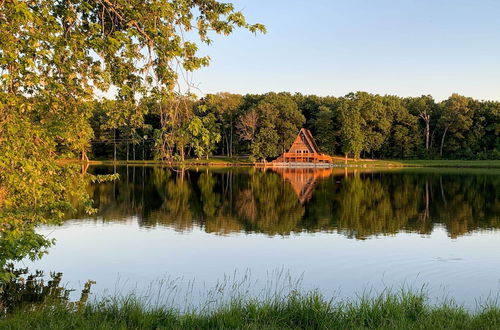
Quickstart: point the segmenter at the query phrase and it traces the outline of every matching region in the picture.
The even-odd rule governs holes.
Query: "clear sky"
[[[212,65],[195,73],[193,78],[203,94],[224,91],[239,93],[263,93],[271,91],[285,91],[309,94],[342,96],[349,92],[361,90],[374,93],[407,96],[431,94],[438,100],[444,99],[454,92],[480,99],[500,100],[500,0],[243,0],[232,0],[237,9],[242,9],[249,21],[265,24],[269,32],[265,35],[254,35],[247,31],[239,30],[229,37],[215,37],[213,45],[201,47],[201,52],[212,57]]]

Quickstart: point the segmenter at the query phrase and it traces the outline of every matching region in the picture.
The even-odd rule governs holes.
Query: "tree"
[[[259,117],[256,109],[250,109],[249,111],[240,116],[236,126],[239,137],[243,140],[252,142],[255,136],[256,131]]]
[[[392,108],[397,107],[398,99],[387,96],[383,97],[362,92],[358,92],[353,100],[357,103],[356,105],[360,110],[364,122],[362,126],[362,130],[365,136],[364,141],[364,146],[363,150],[369,153],[373,159],[374,157],[374,152],[377,152],[382,146],[389,136],[390,129],[392,124]]]
[[[297,105],[290,94],[286,93],[277,93],[279,94],[268,93],[262,102],[265,102],[271,105],[278,114],[275,125],[276,130],[279,137],[279,143],[281,147],[281,152],[285,152],[293,142],[299,131],[303,126],[305,122],[305,117],[299,110]]]
[[[219,132],[219,125],[216,121],[215,115],[212,113],[207,113],[206,105],[200,105],[198,108],[198,113],[189,124],[188,129],[191,135],[190,145],[194,150],[194,152],[197,157],[202,157],[204,154],[208,160],[208,158],[215,148],[217,143],[221,140],[221,136]]]
[[[243,98],[241,95],[228,93],[219,93],[215,94],[208,94],[202,101],[208,108],[212,112],[216,115],[218,120],[221,125],[223,138],[222,141],[225,146],[222,150],[230,157],[232,157],[234,152],[233,143],[236,114],[243,102]]]
[[[9,259],[20,260],[24,255],[37,256],[41,248],[51,243],[33,231],[34,225],[60,216],[60,207],[67,200],[67,185],[60,183],[54,161],[57,157],[84,153],[91,137],[88,120],[90,114],[88,105],[94,98],[96,92],[105,93],[114,86],[120,99],[131,101],[138,95],[161,95],[160,104],[173,95],[179,78],[178,67],[189,72],[209,64],[209,57],[197,55],[197,43],[183,39],[185,32],[196,30],[200,43],[212,43],[209,32],[228,35],[238,26],[254,32],[266,30],[261,24],[248,24],[242,13],[235,10],[233,5],[212,0],[153,0],[145,2],[141,0],[85,0],[63,1],[41,0],[36,1],[8,0],[0,3],[0,113],[0,189],[4,195],[0,215],[2,227],[0,239],[1,254],[0,267]],[[29,234],[29,238],[20,237],[22,232]]]
[[[314,135],[316,141],[321,150],[329,154],[333,155],[335,152],[338,144],[337,139],[338,133],[335,129],[335,114],[333,110],[329,107],[324,106],[320,106],[317,113],[316,112],[315,118],[312,122],[312,126],[314,129],[315,134]]]
[[[360,112],[353,99],[353,94],[350,94],[341,100],[340,113],[341,128],[340,133],[342,146],[342,150],[346,156],[346,160],[349,153],[352,153],[354,159],[358,159],[362,151],[365,137],[362,130],[364,122]]]
[[[431,146],[430,144],[431,142],[430,138],[431,134],[431,121],[433,116],[437,111],[437,106],[432,96],[428,95],[423,95],[416,98],[410,98],[408,101],[408,109],[412,114],[416,115],[423,120],[424,124],[424,129],[425,149],[428,153]]]
[[[300,112],[295,102],[289,93],[268,93],[251,105],[248,109],[240,118],[238,125],[239,135],[244,140],[250,141],[250,150],[254,158],[261,159],[276,157],[290,145],[305,121],[304,117]]]
[[[463,138],[462,132],[468,129],[472,124],[472,120],[470,114],[471,110],[469,106],[470,99],[466,97],[457,94],[453,94],[449,98],[442,103],[442,110],[439,124],[443,130],[440,148],[440,156],[443,156],[443,150],[446,134],[450,131],[456,135],[459,139]]]

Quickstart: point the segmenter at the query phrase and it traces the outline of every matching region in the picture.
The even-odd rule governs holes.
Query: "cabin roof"
[[[293,144],[292,145],[289,149],[289,151],[292,149],[295,144],[302,144],[303,142],[301,138],[301,135],[303,135],[306,141],[305,141],[311,149],[312,153],[320,154],[319,149],[311,133],[308,129],[304,128],[301,128]]]

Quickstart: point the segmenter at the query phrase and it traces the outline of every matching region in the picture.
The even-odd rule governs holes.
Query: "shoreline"
[[[330,164],[300,163],[270,163],[253,162],[236,159],[224,159],[212,158],[208,160],[201,160],[192,159],[181,162],[168,162],[152,160],[137,160],[133,161],[121,160],[91,160],[86,162],[76,159],[62,159],[57,162],[61,164],[75,163],[77,164],[100,165],[114,165],[121,166],[125,165],[138,166],[142,166],[146,165],[153,166],[198,166],[221,167],[239,167],[292,168],[471,168],[500,169],[500,160],[373,160],[369,159],[365,160],[350,161],[346,164],[343,162],[335,162]]]

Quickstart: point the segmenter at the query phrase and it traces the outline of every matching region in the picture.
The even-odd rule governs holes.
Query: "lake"
[[[274,168],[194,168],[184,169],[165,167],[122,166],[116,167],[94,166],[89,171],[96,174],[120,173],[120,180],[93,184],[88,188],[98,210],[94,215],[74,214],[62,226],[42,226],[38,231],[57,241],[47,255],[37,262],[23,261],[29,269],[62,272],[64,285],[79,290],[87,279],[94,280],[93,295],[136,293],[143,296],[158,296],[177,305],[196,304],[217,295],[223,298],[236,292],[257,296],[273,291],[281,293],[298,288],[305,291],[316,289],[325,295],[336,299],[355,298],[362,294],[376,294],[385,289],[423,289],[435,303],[451,297],[463,305],[475,307],[478,299],[496,299],[500,293],[500,171],[493,169],[432,169]]]

